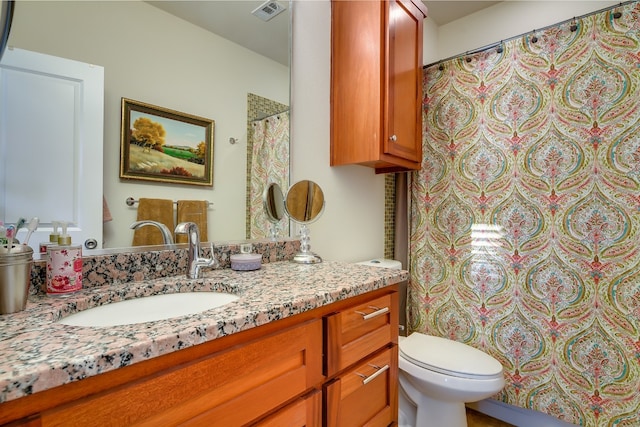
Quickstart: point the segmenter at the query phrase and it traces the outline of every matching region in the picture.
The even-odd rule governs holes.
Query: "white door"
[[[61,220],[71,223],[68,230],[75,245],[95,241],[99,249],[102,243],[103,145],[104,71],[102,67],[19,49],[8,48],[0,61],[0,220],[7,224],[15,223],[20,216],[26,218],[39,217],[40,225],[28,242],[36,253],[40,242],[47,241],[52,228],[52,221]],[[23,229],[16,238],[23,240],[27,233]]]

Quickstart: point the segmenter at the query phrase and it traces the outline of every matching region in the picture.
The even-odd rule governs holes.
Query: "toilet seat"
[[[400,356],[412,363],[425,369],[454,377],[485,380],[503,377],[503,366],[491,356],[466,344],[447,339],[414,332],[408,337],[401,340],[399,344]]]

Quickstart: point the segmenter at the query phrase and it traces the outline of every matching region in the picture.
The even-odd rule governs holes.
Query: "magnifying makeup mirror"
[[[271,222],[270,236],[272,240],[276,240],[278,235],[279,228],[278,224],[285,217],[285,211],[284,196],[280,187],[277,183],[271,183],[266,188],[263,195],[263,200],[265,212],[267,220]]]
[[[300,235],[301,246],[299,252],[294,256],[293,261],[298,263],[307,264],[322,263],[322,258],[310,250],[310,241],[308,225],[318,219],[324,210],[325,205],[325,201],[323,192],[319,185],[312,181],[306,180],[298,182],[291,186],[286,195],[285,207],[287,215],[296,223],[301,224]]]

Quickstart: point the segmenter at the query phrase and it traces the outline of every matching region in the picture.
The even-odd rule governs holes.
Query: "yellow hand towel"
[[[173,216],[173,201],[165,199],[153,199],[141,198],[138,205],[137,220],[150,220],[159,222],[164,224],[173,232],[175,226]],[[135,246],[158,245],[164,244],[161,232],[156,227],[148,226],[144,226],[135,230],[132,245]]]
[[[177,203],[177,223],[186,222],[194,222],[198,227],[201,242],[207,242],[208,240],[207,220],[208,214],[208,202],[203,200],[179,200]],[[176,237],[176,243],[187,243],[187,236],[178,234]]]

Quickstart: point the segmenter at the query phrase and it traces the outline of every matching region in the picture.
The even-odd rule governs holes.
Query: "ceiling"
[[[198,0],[194,1],[186,0],[162,0],[160,1],[147,1],[152,5],[189,22],[281,63],[288,66],[289,62],[289,13],[282,13],[265,22],[250,13],[265,1],[241,0]],[[423,0],[429,11],[429,17],[439,26],[443,25],[498,3],[498,1]],[[276,0],[281,5],[288,9],[290,1]]]

